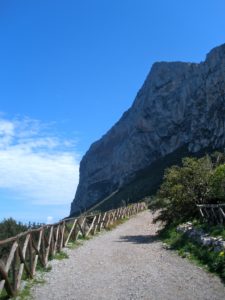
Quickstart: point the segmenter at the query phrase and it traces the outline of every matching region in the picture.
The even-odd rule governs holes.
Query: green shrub
[[[224,164],[217,167],[211,177],[211,198],[214,198],[218,200],[219,201],[225,201],[225,164]]]
[[[7,218],[9,219],[4,219],[4,220],[0,222],[0,240],[3,240],[8,238],[13,237],[29,229],[39,228],[45,224],[39,223],[33,223],[29,222],[28,224],[24,224],[20,222],[19,222],[12,218]]]
[[[12,218],[7,218],[9,219],[5,219],[1,222],[0,223],[0,240],[6,239],[7,238],[12,237],[24,231],[28,230],[28,225],[23,224],[20,222],[18,222]]]
[[[217,159],[215,159],[216,155],[214,153],[211,157],[207,155],[201,158],[184,158],[182,161],[182,166],[173,166],[165,171],[163,182],[155,197],[150,205],[150,208],[155,209],[160,209],[159,214],[155,221],[161,220],[167,224],[184,222],[199,217],[199,213],[196,204],[213,203],[221,202],[225,200],[225,165],[218,165],[222,158],[217,153]]]

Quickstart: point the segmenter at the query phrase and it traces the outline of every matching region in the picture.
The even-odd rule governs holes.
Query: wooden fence
[[[53,258],[56,253],[61,251],[63,247],[66,247],[69,242],[74,242],[80,237],[87,237],[94,234],[103,228],[107,229],[118,221],[142,211],[147,208],[145,202],[132,204],[131,205],[106,212],[90,215],[83,215],[77,218],[71,218],[63,220],[58,223],[49,225],[45,225],[37,229],[33,229],[22,233],[14,237],[1,241],[0,242],[0,296],[4,289],[8,296],[15,296],[20,288],[22,279],[33,278],[38,265],[46,268],[49,260]]]
[[[209,222],[211,222],[217,224],[224,224],[225,222],[225,204],[200,204],[202,205],[197,205],[198,208],[202,217]]]

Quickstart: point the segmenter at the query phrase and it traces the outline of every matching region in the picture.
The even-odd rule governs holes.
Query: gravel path
[[[218,278],[207,273],[187,260],[180,257],[175,253],[171,251],[163,249],[162,243],[155,239],[156,225],[152,224],[152,216],[150,212],[146,211],[132,218],[112,231],[103,233],[90,240],[85,242],[83,246],[73,250],[68,250],[69,258],[61,261],[52,261],[52,271],[45,274],[46,284],[42,285],[36,285],[31,292],[34,298],[40,300],[60,300],[64,299],[73,300],[127,300],[131,299],[162,300],[191,299],[189,300],[206,299],[225,299],[225,287]]]

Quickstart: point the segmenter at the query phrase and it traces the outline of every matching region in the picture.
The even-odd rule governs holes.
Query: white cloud
[[[36,120],[32,120],[28,118],[12,120],[8,120],[0,116],[0,189],[7,189],[16,194],[18,199],[26,200],[36,204],[49,205],[66,204],[71,202],[74,196],[78,180],[79,166],[78,155],[75,150],[73,142],[60,138],[51,132],[51,127],[48,128]]]
[[[46,224],[51,224],[53,220],[53,217],[52,216],[48,216],[47,219]]]

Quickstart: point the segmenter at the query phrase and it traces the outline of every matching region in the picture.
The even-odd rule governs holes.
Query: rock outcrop
[[[132,106],[110,130],[99,140],[92,145],[83,158],[80,165],[80,179],[75,198],[71,206],[71,215],[78,213],[102,200],[114,191],[119,190],[120,195],[117,200],[124,198],[132,199],[137,198],[156,189],[162,177],[164,168],[177,162],[185,155],[192,153],[197,154],[208,149],[222,149],[225,145],[225,43],[209,52],[205,61],[200,63],[168,62],[158,62],[154,64],[142,87],[138,93]]]
[[[216,252],[225,251],[225,241],[222,236],[219,236],[215,237],[211,236],[207,233],[205,233],[203,229],[199,228],[195,228],[195,227],[192,222],[186,222],[188,223],[180,224],[177,228],[177,232],[182,233],[186,235],[191,239],[201,245],[211,247],[211,251],[212,250]]]

